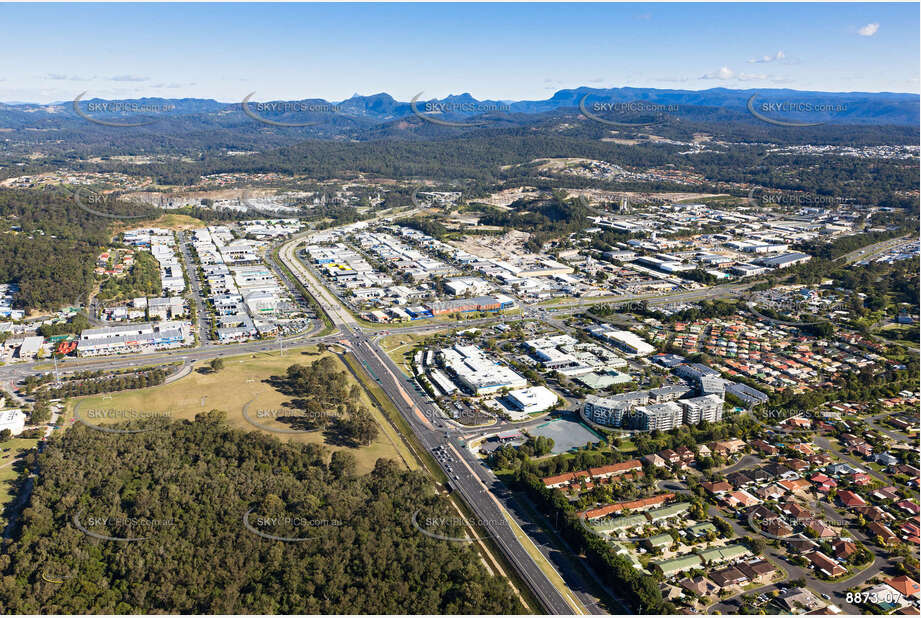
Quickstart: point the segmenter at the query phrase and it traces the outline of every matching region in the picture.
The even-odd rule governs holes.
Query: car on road
[[[822,593],[821,595],[823,599],[830,600],[830,595],[826,593]]]

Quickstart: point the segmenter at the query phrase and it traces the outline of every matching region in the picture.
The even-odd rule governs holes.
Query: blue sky
[[[699,90],[710,88],[788,88],[832,91],[919,92],[919,11],[917,3],[699,4],[19,4],[0,4],[0,101],[65,101],[86,90],[88,98],[195,97],[237,102],[254,90],[256,100],[316,97],[339,101],[352,95],[386,92],[403,101],[424,90],[426,98],[469,92],[479,99],[543,99],[562,88],[632,86]]]

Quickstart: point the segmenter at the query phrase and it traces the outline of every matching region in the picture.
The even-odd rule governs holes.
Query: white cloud
[[[862,36],[870,37],[875,35],[879,29],[880,25],[879,23],[870,23],[858,29],[858,34]]]
[[[748,63],[768,63],[783,60],[785,57],[783,50],[779,50],[775,55],[771,56],[762,56],[761,58],[757,58],[748,60]]]
[[[725,66],[718,70],[703,75],[698,79],[708,80],[731,81],[749,81],[766,80],[771,79],[771,76],[765,74],[739,73]]]
[[[724,66],[717,71],[712,72],[702,75],[700,79],[705,79],[709,80],[713,79],[718,80],[729,80],[735,78],[735,72],[729,68]]]
[[[765,74],[756,74],[740,73],[737,78],[740,81],[746,81],[765,80],[770,79],[770,76]]]
[[[160,89],[164,88],[169,89],[175,89],[193,86],[198,85],[194,82],[190,82],[186,83],[160,83],[151,85],[152,88],[156,88]]]
[[[117,75],[110,78],[108,78],[112,81],[123,82],[140,82],[147,81],[151,78],[142,76],[130,75]]]
[[[93,77],[86,77],[74,75],[68,75],[62,74],[52,73],[46,75],[46,78],[50,80],[63,81],[89,81],[95,78]]]

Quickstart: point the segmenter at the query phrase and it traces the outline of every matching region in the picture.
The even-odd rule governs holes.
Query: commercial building
[[[615,329],[606,324],[588,329],[590,334],[611,344],[627,353],[639,356],[645,356],[655,352],[655,348],[638,336],[628,331]]]
[[[492,393],[504,388],[513,389],[526,388],[527,380],[508,367],[500,364],[492,359],[476,346],[455,345],[451,348],[443,349],[438,353],[442,364],[466,390],[476,395],[482,395]]]
[[[38,354],[42,347],[44,342],[44,338],[40,336],[30,336],[24,338],[19,350],[19,357],[23,359],[28,359],[35,358]]]
[[[184,301],[182,297],[166,297],[162,298],[154,298],[146,299],[146,303],[148,319],[157,319],[162,320],[173,319],[181,317],[185,314]]]
[[[513,390],[508,393],[507,400],[512,407],[523,415],[528,415],[545,411],[555,405],[559,399],[555,393],[544,386],[537,386],[526,388]]]
[[[496,311],[512,309],[516,306],[514,299],[506,295],[498,294],[491,296],[484,296],[466,299],[462,299],[432,303],[427,306],[433,316],[445,315],[457,313],[484,311]]]
[[[244,302],[249,312],[253,317],[262,316],[269,316],[273,315],[278,311],[279,299],[275,293],[267,291],[254,291],[247,294],[244,298]]]
[[[747,263],[738,263],[728,269],[730,273],[742,278],[752,276],[756,276],[766,272],[766,268]]]
[[[135,352],[144,352],[174,348],[191,343],[191,323],[183,321],[167,321],[169,322],[145,323],[82,330],[77,350],[78,356],[94,356]]]
[[[808,254],[797,252],[792,252],[775,256],[757,259],[756,262],[757,263],[770,268],[784,268],[803,263],[808,261],[812,258]]]
[[[571,377],[575,377],[595,371],[604,371],[627,366],[627,361],[610,350],[592,342],[580,343],[574,338],[568,335],[558,335],[549,337],[543,337],[526,341],[525,346],[530,350],[533,357],[540,362],[544,369],[558,371],[562,374]]]
[[[483,279],[478,277],[459,277],[444,281],[445,290],[450,294],[456,296],[462,296],[466,294],[480,295],[485,294],[490,291],[491,285]]]
[[[633,378],[628,374],[611,370],[600,374],[592,372],[578,376],[575,380],[588,388],[594,390],[598,390],[603,389],[615,384],[621,384],[631,382]]]

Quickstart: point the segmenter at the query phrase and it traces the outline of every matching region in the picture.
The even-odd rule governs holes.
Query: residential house
[[[921,587],[919,587],[919,583],[913,580],[909,577],[905,575],[901,575],[889,579],[884,582],[898,592],[904,597],[917,599],[921,598]]]
[[[869,522],[882,522],[894,519],[893,516],[884,511],[877,506],[867,506],[863,507],[855,507],[852,511],[864,517],[865,520]]]
[[[857,552],[857,547],[855,543],[847,539],[840,539],[832,545],[833,553],[835,558],[842,561],[846,560],[855,553]]]
[[[837,482],[824,474],[818,473],[809,478],[817,490],[823,493],[828,493],[832,488],[837,487]]]
[[[891,466],[898,463],[898,458],[897,458],[889,453],[881,453],[875,456],[876,462],[882,465],[887,466]]]
[[[692,450],[685,446],[680,446],[675,449],[676,454],[678,455],[683,466],[689,465],[695,463],[695,455]]]
[[[746,575],[750,582],[762,584],[768,583],[776,570],[774,566],[769,562],[763,559],[742,563],[738,567],[741,572]]]
[[[786,480],[799,478],[799,474],[788,467],[776,462],[772,462],[765,465],[762,469],[769,474],[776,478]]]
[[[719,481],[717,482],[702,482],[701,485],[705,490],[712,495],[716,495],[731,491],[733,488],[727,481]]]
[[[837,497],[838,502],[844,507],[849,508],[860,506],[866,506],[867,503],[857,494],[849,490],[842,490],[838,492]]]
[[[818,549],[819,545],[810,539],[801,534],[798,534],[785,540],[785,542],[790,550],[795,553],[804,553]]]
[[[811,531],[820,539],[827,539],[836,537],[839,535],[839,531],[832,527],[827,525],[824,521],[817,519],[810,519],[806,525],[807,529]]]
[[[898,538],[888,526],[875,521],[871,521],[866,526],[867,532],[873,537],[879,536],[882,540],[883,545],[893,545],[898,543]]]
[[[760,468],[750,470],[745,472],[754,482],[758,483],[762,483],[772,479],[772,475]]]
[[[819,551],[813,551],[804,555],[805,558],[810,561],[814,568],[823,573],[828,577],[833,578],[846,574],[847,570],[839,564],[823,553]]]
[[[740,471],[730,473],[726,476],[726,480],[733,485],[733,487],[737,488],[754,483],[754,480],[746,472]]]
[[[760,526],[762,532],[775,538],[783,539],[789,537],[793,534],[793,529],[780,519],[776,519]]]
[[[852,452],[862,457],[867,458],[872,457],[873,453],[873,448],[871,444],[866,443],[862,443],[857,445],[853,448]]]
[[[812,512],[793,501],[787,502],[781,505],[781,511],[786,515],[792,518],[797,522],[801,522],[809,520],[813,518]]]
[[[746,445],[744,441],[737,439],[730,439],[732,440],[717,441],[708,444],[713,454],[723,457],[737,453],[744,449]]]
[[[870,495],[875,498],[883,501],[888,500],[896,500],[900,497],[898,491],[893,485],[888,487],[882,488],[875,491]]]
[[[710,573],[710,577],[715,584],[722,588],[743,584],[748,581],[748,577],[740,570],[731,566],[714,571]]]
[[[805,469],[809,467],[809,464],[805,461],[801,459],[795,458],[785,458],[778,460],[778,462],[796,472],[801,472]]]
[[[798,493],[803,494],[807,493],[811,486],[805,479],[799,478],[798,479],[784,480],[779,481],[778,484],[791,493]]]
[[[779,594],[774,601],[785,611],[792,613],[801,613],[804,611],[810,612],[826,605],[814,594],[810,590],[803,588],[790,588],[786,592]]]
[[[808,457],[809,464],[815,466],[819,467],[831,464],[834,460],[830,454],[824,453],[816,453]]]
[[[751,494],[744,490],[737,490],[723,495],[722,498],[723,502],[731,508],[746,507],[752,506],[760,503],[760,500]]]
[[[708,578],[703,576],[699,576],[692,578],[685,578],[678,582],[678,586],[682,587],[689,592],[700,597],[707,597],[718,592],[720,587]]]
[[[847,463],[834,463],[827,466],[825,470],[828,474],[839,477],[864,471],[859,468],[857,468]]]
[[[780,516],[770,509],[762,505],[758,505],[748,509],[746,513],[749,520],[759,522],[769,522],[778,519]]]
[[[760,439],[757,439],[750,442],[751,446],[762,454],[768,456],[772,456],[778,454],[778,448]]]
[[[901,500],[894,505],[901,510],[909,515],[917,516],[921,512],[921,507],[916,503],[912,501],[908,500]]]
[[[899,527],[899,531],[903,534],[903,539],[909,542],[917,545],[921,545],[921,526],[913,522],[905,522]]]
[[[760,487],[754,490],[753,493],[760,498],[764,500],[777,499],[785,495],[786,491],[784,488],[776,484],[772,484],[772,485]]]

